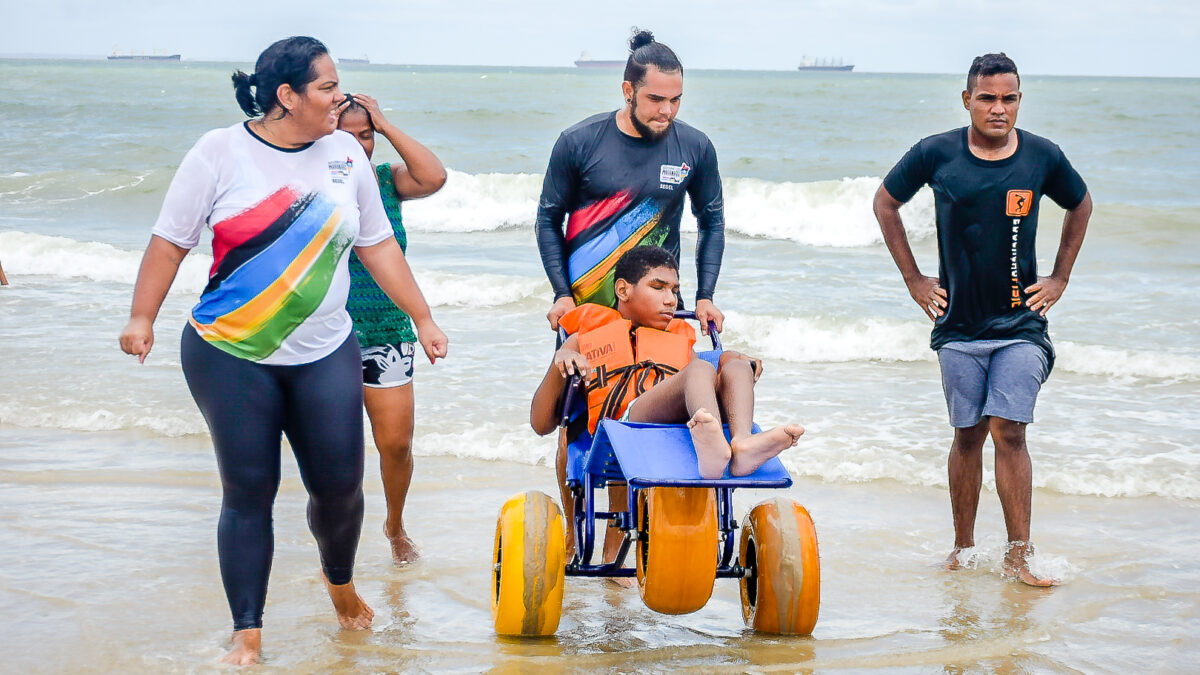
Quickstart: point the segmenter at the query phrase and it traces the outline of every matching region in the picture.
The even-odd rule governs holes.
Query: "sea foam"
[[[47,275],[66,278],[77,278],[133,285],[136,279],[142,253],[99,242],[82,242],[67,238],[14,231],[0,232],[0,248],[4,253],[3,261],[6,272],[12,275]],[[418,268],[413,272],[430,306],[487,307],[500,306],[532,297],[548,295],[549,285],[543,276],[538,278],[486,273],[468,275]],[[203,253],[192,253],[185,257],[171,291],[197,295],[205,288],[213,257]]]
[[[751,178],[727,178],[723,181],[726,227],[728,231],[751,237],[785,240],[818,247],[857,247],[880,243],[882,238],[872,210],[872,199],[881,182],[876,176],[813,182],[773,182]],[[433,196],[404,204],[406,227],[415,232],[470,232],[533,228],[542,184],[542,176],[534,174],[469,174],[450,170],[445,188]],[[928,237],[934,232],[932,192],[925,188],[902,210],[911,239]],[[697,224],[689,209],[685,209],[680,229],[694,232]]]

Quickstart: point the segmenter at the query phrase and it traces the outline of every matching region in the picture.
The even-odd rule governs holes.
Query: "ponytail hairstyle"
[[[260,54],[256,62],[254,74],[249,75],[238,69],[231,77],[237,102],[248,117],[255,117],[269,113],[278,106],[281,110],[277,120],[289,114],[278,99],[277,92],[279,85],[287,84],[295,91],[302,94],[308,84],[318,78],[314,63],[319,57],[329,54],[326,46],[315,38],[303,36],[293,36],[275,42]]]
[[[641,86],[644,82],[648,67],[652,65],[663,73],[673,73],[678,72],[682,74],[683,68],[679,59],[669,47],[655,40],[652,32],[634,27],[632,36],[629,41],[630,53],[624,71],[624,79],[632,84],[635,89]]]

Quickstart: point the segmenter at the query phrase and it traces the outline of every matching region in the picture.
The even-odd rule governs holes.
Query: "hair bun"
[[[634,27],[634,33],[629,42],[631,52],[635,51],[642,47],[650,44],[655,41],[653,33],[648,30],[641,30]]]

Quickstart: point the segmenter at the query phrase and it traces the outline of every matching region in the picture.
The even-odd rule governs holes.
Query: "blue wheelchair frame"
[[[721,479],[703,479],[699,474],[696,454],[686,425],[635,423],[606,419],[599,423],[594,437],[585,431],[567,446],[566,482],[573,496],[575,551],[564,572],[569,576],[598,577],[636,577],[636,568],[623,566],[634,537],[639,535],[635,516],[640,492],[651,487],[705,487],[716,489],[717,516],[721,550],[716,576],[720,578],[743,578],[747,571],[735,559],[735,531],[738,525],[733,509],[732,493],[735,488],[786,488],[792,485],[791,477],[778,458],[773,458],[749,476],[733,477],[727,471]],[[597,519],[613,521],[625,534],[615,560],[609,563],[593,563],[597,534],[595,523]],[[576,374],[567,384],[562,400],[561,428],[578,417],[587,415],[586,396],[582,395],[582,379]],[[628,509],[623,511],[600,511],[596,509],[596,490],[607,487],[611,483],[625,483],[628,487]],[[695,354],[717,367],[723,350],[715,325],[709,324],[713,350]],[[679,311],[675,318],[696,320],[694,311]],[[567,337],[560,329],[560,342]]]

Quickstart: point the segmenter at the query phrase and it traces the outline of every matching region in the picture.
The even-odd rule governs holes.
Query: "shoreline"
[[[1200,612],[1200,535],[1194,527],[1200,504],[1159,497],[1102,498],[1034,491],[1034,538],[1042,562],[1067,574],[1059,589],[1032,589],[999,577],[1004,530],[995,493],[985,489],[980,503],[978,566],[950,573],[938,568],[951,543],[949,504],[943,490],[881,481],[847,485],[800,478],[783,494],[805,504],[816,522],[822,557],[822,612],[812,638],[762,637],[743,628],[736,582],[718,579],[710,604],[694,614],[668,617],[647,610],[636,595],[597,579],[568,578],[562,624],[555,639],[532,641],[502,639],[492,633],[487,573],[496,513],[508,495],[532,488],[554,495],[553,467],[494,460],[418,456],[405,524],[424,556],[407,569],[393,568],[382,533],[383,505],[375,450],[367,448],[366,515],[355,576],[361,594],[378,612],[373,629],[362,633],[339,631],[319,578],[314,545],[304,523],[305,494],[285,445],[281,489],[276,504],[276,552],[264,628],[265,665],[289,671],[444,670],[656,671],[755,672],[960,666],[985,668],[1109,670],[1155,663],[1166,670],[1183,670],[1200,657],[1185,628]],[[12,667],[26,671],[86,670],[176,672],[215,667],[228,634],[228,614],[218,576],[214,532],[220,499],[214,460],[205,438],[164,439],[124,432],[66,432],[2,427],[0,431],[0,499],[3,503],[0,600],[11,623],[3,628]],[[760,490],[734,493],[739,519],[753,503],[779,492]]]

